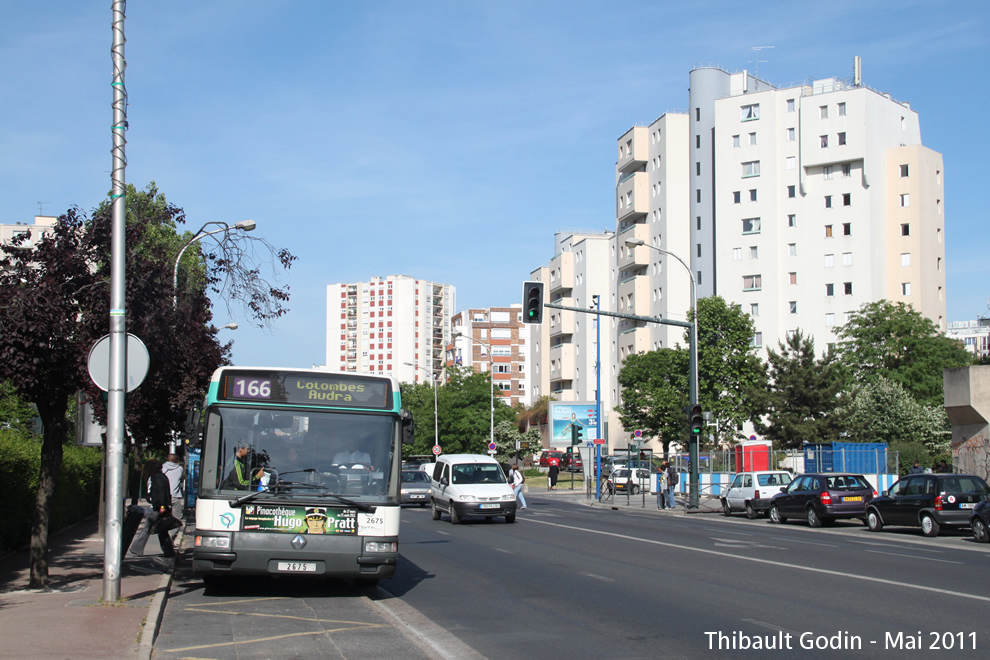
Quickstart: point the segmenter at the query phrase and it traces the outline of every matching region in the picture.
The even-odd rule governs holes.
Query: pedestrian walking
[[[555,458],[549,458],[548,483],[548,488],[551,490],[555,490],[559,473],[559,459]]]
[[[147,497],[151,505],[150,510],[146,510],[143,527],[131,543],[129,553],[135,556],[143,556],[146,543],[161,513],[171,513],[171,501],[169,481],[161,469],[163,465],[156,459],[152,459],[146,464],[146,469],[150,476],[147,486]],[[162,531],[158,533],[159,543],[165,557],[175,557],[175,551],[168,531]]]
[[[676,490],[679,484],[679,474],[675,469],[672,463],[668,462],[667,469],[667,506],[670,508],[674,508],[675,504],[675,496]]]
[[[162,467],[162,471],[168,479],[172,504],[171,509],[172,515],[179,520],[183,520],[184,514],[184,482],[185,478],[184,467],[179,461],[178,456],[174,453],[170,453]],[[177,532],[177,528],[172,535],[173,540]]]
[[[519,469],[519,465],[515,464],[510,467],[510,484],[516,496],[517,501],[521,504],[520,509],[526,509],[527,507],[526,501],[523,492],[523,488],[525,481],[525,477]]]
[[[661,469],[656,475],[657,483],[657,506],[658,510],[662,510],[666,508],[666,474],[665,469]]]

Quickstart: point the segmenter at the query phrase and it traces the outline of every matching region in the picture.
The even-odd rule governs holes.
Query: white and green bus
[[[213,374],[205,404],[192,562],[194,572],[205,580],[226,575],[297,574],[322,577],[351,578],[368,583],[393,576],[397,565],[400,504],[401,445],[413,442],[412,415],[401,408],[399,385],[394,378],[311,369],[222,367]]]

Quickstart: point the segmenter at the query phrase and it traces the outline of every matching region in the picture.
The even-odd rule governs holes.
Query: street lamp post
[[[690,328],[689,341],[689,402],[692,406],[698,403],[699,391],[698,360],[698,347],[697,334],[698,320],[696,281],[690,266],[675,254],[665,249],[647,244],[641,239],[626,239],[624,244],[628,247],[635,247],[644,246],[673,258],[681,264],[686,269],[690,279],[691,306],[693,318]],[[690,490],[689,504],[691,508],[697,508],[699,501],[698,484],[698,440],[692,437],[689,442],[689,457],[690,463],[689,486]]]
[[[179,263],[184,252],[191,244],[204,237],[219,233],[224,233],[239,229],[246,232],[254,230],[256,226],[255,220],[244,220],[237,223],[231,227],[226,223],[219,221],[213,221],[205,223],[182,247],[177,254],[173,271],[173,309],[177,308],[177,275]],[[203,231],[208,225],[223,225],[218,229],[206,232]]]
[[[424,367],[415,364],[411,362],[404,362],[405,366],[410,366],[424,371],[430,375],[433,389],[434,402],[435,424],[435,447],[439,445],[438,436],[438,410],[437,399],[436,376],[434,373]]]
[[[451,334],[454,338],[458,337],[462,337],[471,341],[475,341],[483,346],[488,350],[489,364],[490,390],[490,444],[494,443],[494,385],[493,356],[491,346],[485,342],[472,336],[465,335],[463,332],[458,331]]]

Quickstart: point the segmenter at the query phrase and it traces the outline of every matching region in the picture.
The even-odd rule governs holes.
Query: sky
[[[812,78],[851,78],[854,55],[862,56],[863,83],[908,103],[919,113],[923,144],[944,155],[948,321],[990,316],[984,167],[990,148],[985,116],[990,106],[990,3],[983,1],[831,0],[827,3],[628,0],[624,2],[501,0],[339,2],[308,0],[181,0],[131,3],[124,22],[128,114],[126,181],[141,189],[153,181],[170,202],[185,209],[190,232],[208,222],[256,221],[255,235],[299,258],[288,271],[267,272],[290,289],[289,313],[265,329],[216,302],[214,324],[239,323],[220,337],[234,340],[233,361],[241,365],[307,367],[325,363],[326,285],[400,274],[456,286],[458,310],[520,303],[522,281],[552,258],[556,231],[615,229],[615,141],[630,128],[687,105],[688,74],[696,65],[714,63],[730,71],[748,69],[774,85],[785,86]],[[46,2],[5,2],[0,10],[0,223],[31,223],[35,214],[58,215],[75,206],[90,212],[111,190],[111,1],[50,0]]]

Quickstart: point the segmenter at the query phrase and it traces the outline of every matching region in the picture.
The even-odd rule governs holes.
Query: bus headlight
[[[366,553],[393,553],[397,552],[397,542],[393,542],[373,541],[369,540],[365,542],[364,549]]]
[[[203,536],[197,535],[195,538],[195,547],[207,549],[221,549],[226,550],[230,548],[230,536]]]

